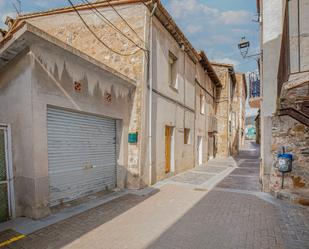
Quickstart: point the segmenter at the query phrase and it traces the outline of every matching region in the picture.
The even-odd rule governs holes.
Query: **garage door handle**
[[[94,165],[86,165],[85,167],[84,165],[84,170],[86,170],[96,168],[96,166]]]

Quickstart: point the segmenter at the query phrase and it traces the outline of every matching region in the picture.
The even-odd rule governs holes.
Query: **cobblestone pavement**
[[[140,195],[129,194],[73,217],[47,227],[29,235],[24,239],[16,242],[7,247],[17,249],[81,248],[102,249],[137,249],[141,248],[154,249],[292,249],[309,249],[309,211],[307,207],[296,206],[274,199],[270,195],[261,192],[258,177],[258,148],[253,145],[243,152],[236,159],[238,166],[233,172],[219,183],[216,188],[209,191],[200,187],[213,176],[228,169],[231,165],[218,161],[212,161],[209,166],[197,168],[173,178],[150,194]]]

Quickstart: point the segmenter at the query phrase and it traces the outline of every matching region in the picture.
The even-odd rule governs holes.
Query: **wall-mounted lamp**
[[[243,37],[242,37],[238,45],[238,49],[239,49],[241,54],[243,58],[246,58],[247,55],[249,50],[250,44],[250,42],[245,39],[247,38]]]

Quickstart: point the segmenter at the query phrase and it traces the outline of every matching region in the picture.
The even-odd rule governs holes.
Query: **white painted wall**
[[[262,168],[264,174],[263,181],[264,188],[267,189],[269,178],[270,170],[272,166],[271,145],[271,135],[272,127],[271,118],[276,110],[277,92],[277,76],[280,56],[281,42],[283,29],[284,9],[283,0],[271,0],[273,1],[263,0],[262,3],[262,47],[261,47],[263,54],[261,64],[262,62],[261,74],[262,88],[261,95],[262,93],[261,114],[261,146]]]

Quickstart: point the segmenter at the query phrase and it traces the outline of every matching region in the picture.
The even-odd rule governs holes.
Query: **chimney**
[[[8,31],[9,30],[11,29],[13,25],[15,20],[12,18],[8,16],[7,18],[6,16],[5,25],[9,26],[8,27]]]

